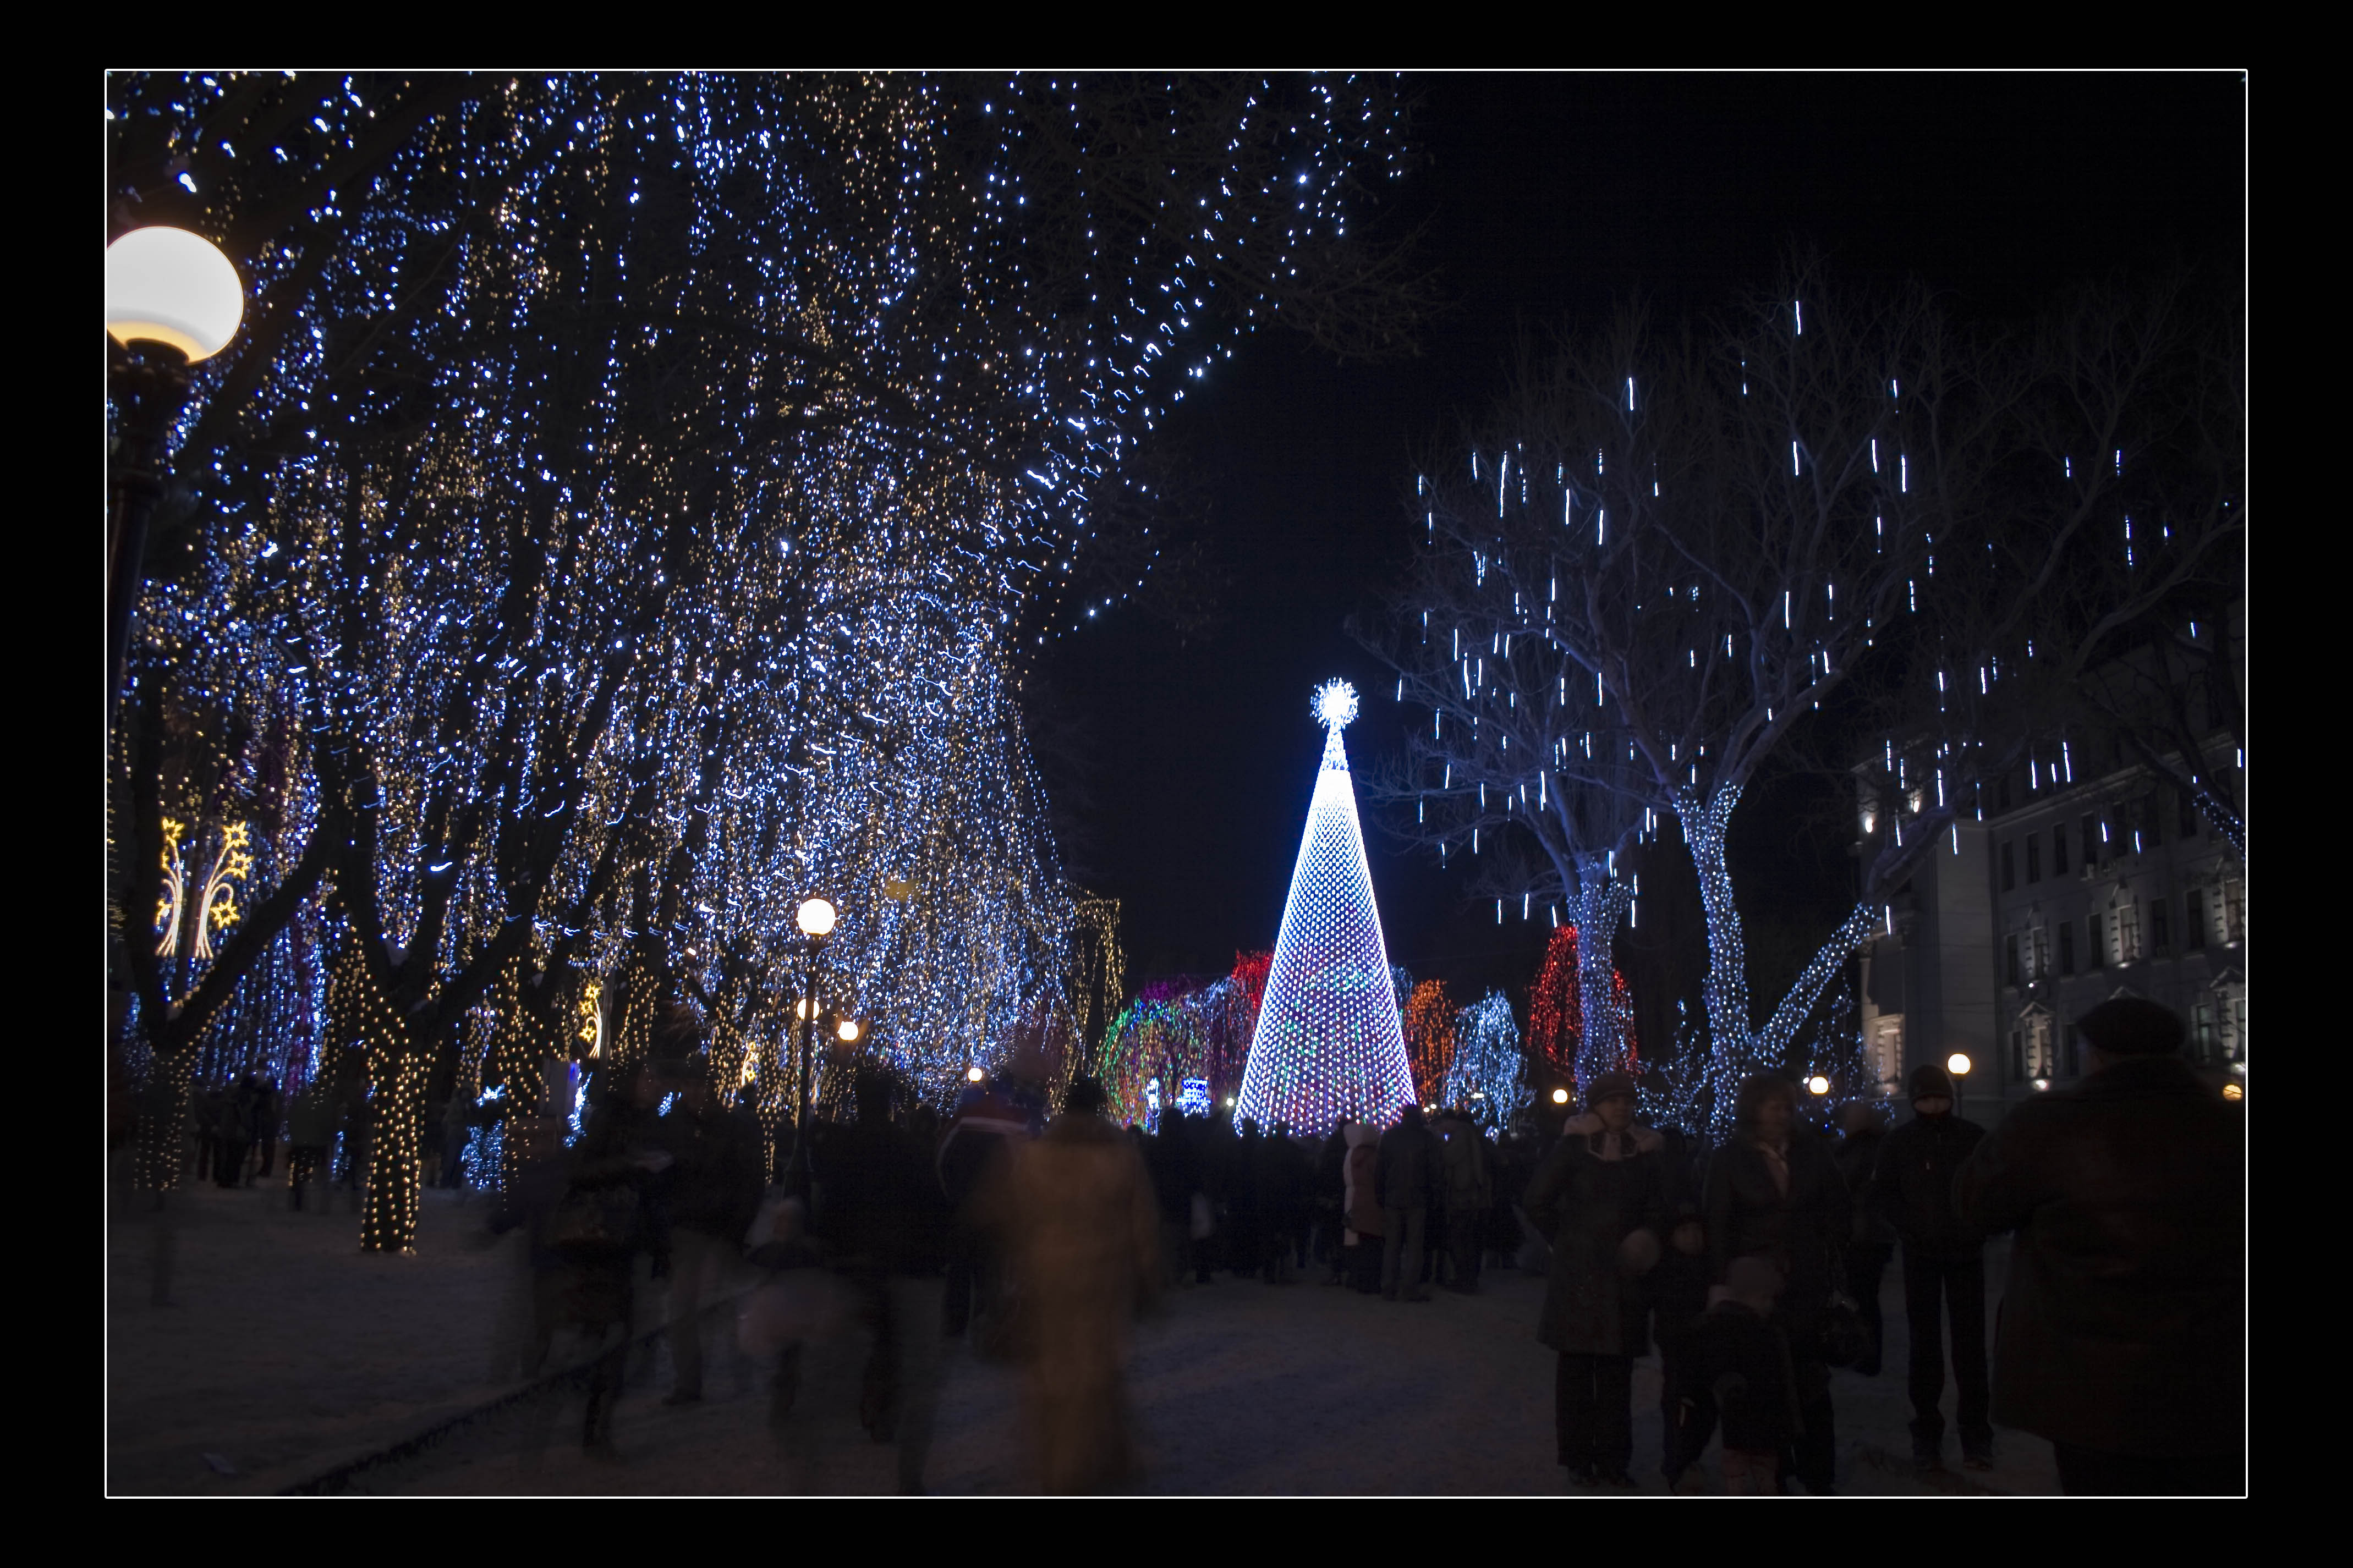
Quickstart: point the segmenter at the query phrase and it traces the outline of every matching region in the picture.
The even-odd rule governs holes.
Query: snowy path
[[[286,1214],[281,1191],[188,1194],[173,1309],[147,1305],[150,1220],[117,1217],[111,1239],[109,1488],[116,1492],[278,1490],[511,1389],[489,1375],[498,1313],[514,1264],[508,1251],[467,1246],[481,1210],[432,1194],[415,1258],[359,1255],[354,1216]],[[1481,1296],[1398,1306],[1310,1282],[1280,1288],[1230,1279],[1178,1291],[1138,1332],[1131,1389],[1149,1468],[1140,1489],[1158,1493],[1558,1493],[1568,1489],[1551,1458],[1552,1359],[1531,1337],[1542,1283],[1502,1269]],[[640,1358],[615,1415],[617,1462],[585,1461],[576,1448],[579,1394],[565,1390],[481,1419],[421,1456],[361,1474],[360,1489],[423,1492],[843,1494],[892,1489],[894,1452],[865,1439],[855,1418],[860,1340],[812,1350],[801,1400],[781,1441],[767,1430],[765,1386],[754,1368],[737,1369],[720,1332],[701,1405],[666,1408],[667,1352]],[[1919,1480],[1909,1472],[1901,1288],[1889,1280],[1887,1369],[1873,1380],[1836,1373],[1841,1490],[1858,1494],[2056,1491],[2048,1444],[2003,1432],[1996,1472]],[[1016,1373],[958,1350],[948,1360],[927,1480],[940,1493],[1001,1493],[1021,1486]],[[1657,1370],[1649,1363],[1636,1368],[1636,1479],[1644,1491],[1661,1491]],[[237,1473],[218,1474],[205,1455],[220,1455]]]

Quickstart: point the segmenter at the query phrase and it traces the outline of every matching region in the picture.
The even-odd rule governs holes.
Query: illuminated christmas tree
[[[1334,680],[1315,692],[1313,712],[1329,731],[1239,1098],[1237,1115],[1321,1131],[1343,1115],[1384,1122],[1415,1099],[1396,995],[1366,859],[1353,785],[1340,733],[1357,713],[1356,694],[1345,681]]]

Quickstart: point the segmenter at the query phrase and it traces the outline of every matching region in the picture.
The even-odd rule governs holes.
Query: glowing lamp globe
[[[845,1044],[855,1043],[860,1037],[862,1031],[859,1023],[855,1020],[844,1019],[837,1026],[836,1034],[839,1039]]]
[[[814,897],[805,900],[798,906],[796,915],[797,925],[804,934],[813,938],[824,938],[834,930],[838,916],[837,909],[828,899]]]
[[[1569,1097],[1567,1089],[1564,1088],[1558,1088],[1552,1091],[1551,1100],[1556,1105],[1564,1105],[1567,1103]]]
[[[2224,1085],[2221,1091],[2223,1098],[2228,1100],[2236,1101],[2243,1100],[2245,1091],[2242,1086],[2235,1082],[2231,1082]]]
[[[1815,1075],[1806,1079],[1806,1086],[1810,1093],[1816,1096],[1822,1096],[1828,1093],[1831,1086],[1830,1081],[1825,1076]]]
[[[120,343],[155,342],[178,350],[193,363],[216,354],[232,340],[241,321],[245,294],[234,267],[216,247],[195,234],[169,226],[153,226],[129,231],[108,247],[105,258],[104,298],[107,332]]]
[[[965,1076],[967,1081],[976,1084],[981,1083],[985,1078],[984,1070],[976,1065],[967,1068]]]
[[[1949,1057],[1946,1065],[1948,1071],[1956,1077],[1963,1077],[1968,1074],[1973,1065],[1969,1057],[1964,1053],[1956,1052]]]

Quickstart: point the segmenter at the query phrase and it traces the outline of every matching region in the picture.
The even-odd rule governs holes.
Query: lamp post
[[[1955,1052],[1948,1057],[1946,1066],[1956,1086],[1957,1100],[1973,1065],[1971,1058],[1966,1053]]]
[[[802,1036],[796,1099],[796,1137],[791,1184],[806,1199],[808,1190],[811,1095],[816,1026],[818,1011],[818,961],[825,942],[835,928],[839,913],[831,901],[818,895],[803,900],[796,910],[796,923],[810,944],[804,1000],[801,1007]]]
[[[225,349],[242,321],[243,289],[233,265],[211,242],[180,228],[154,226],[131,230],[108,246],[105,260],[105,324],[110,339],[110,387],[121,414],[121,460],[116,465],[109,502],[109,703],[122,687],[130,623],[143,584],[144,541],[153,505],[162,494],[166,442],[189,394],[189,366]]]

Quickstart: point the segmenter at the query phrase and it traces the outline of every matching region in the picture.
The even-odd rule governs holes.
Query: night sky
[[[1190,530],[1213,584],[1211,626],[1192,635],[1128,605],[1049,647],[1027,685],[1035,738],[1073,879],[1122,900],[1131,976],[1224,971],[1237,950],[1273,943],[1322,741],[1307,710],[1311,684],[1336,674],[1354,679],[1366,702],[1347,737],[1392,961],[1445,978],[1464,1002],[1489,984],[1525,985],[1545,931],[1465,903],[1461,868],[1442,874],[1383,832],[1362,781],[1400,749],[1401,716],[1378,663],[1348,635],[1351,616],[1377,622],[1409,557],[1415,458],[1456,460],[1461,421],[1493,397],[1521,331],[1597,321],[1634,295],[1669,314],[1708,310],[1770,281],[1791,245],[1817,246],[1846,278],[1927,279],[1965,320],[2021,316],[2078,280],[2150,275],[2179,263],[2235,279],[2243,250],[2244,90],[2236,73],[2164,76],[1459,76],[1421,78],[1416,139],[1428,161],[1391,202],[1383,228],[1426,226],[1419,253],[1446,304],[1413,361],[1344,367],[1298,337],[1270,331],[1246,340],[1166,427],[1208,514]],[[1765,779],[1736,816],[1735,867],[1754,938],[1820,941],[1852,896],[1843,836],[1801,798],[1806,782]]]

